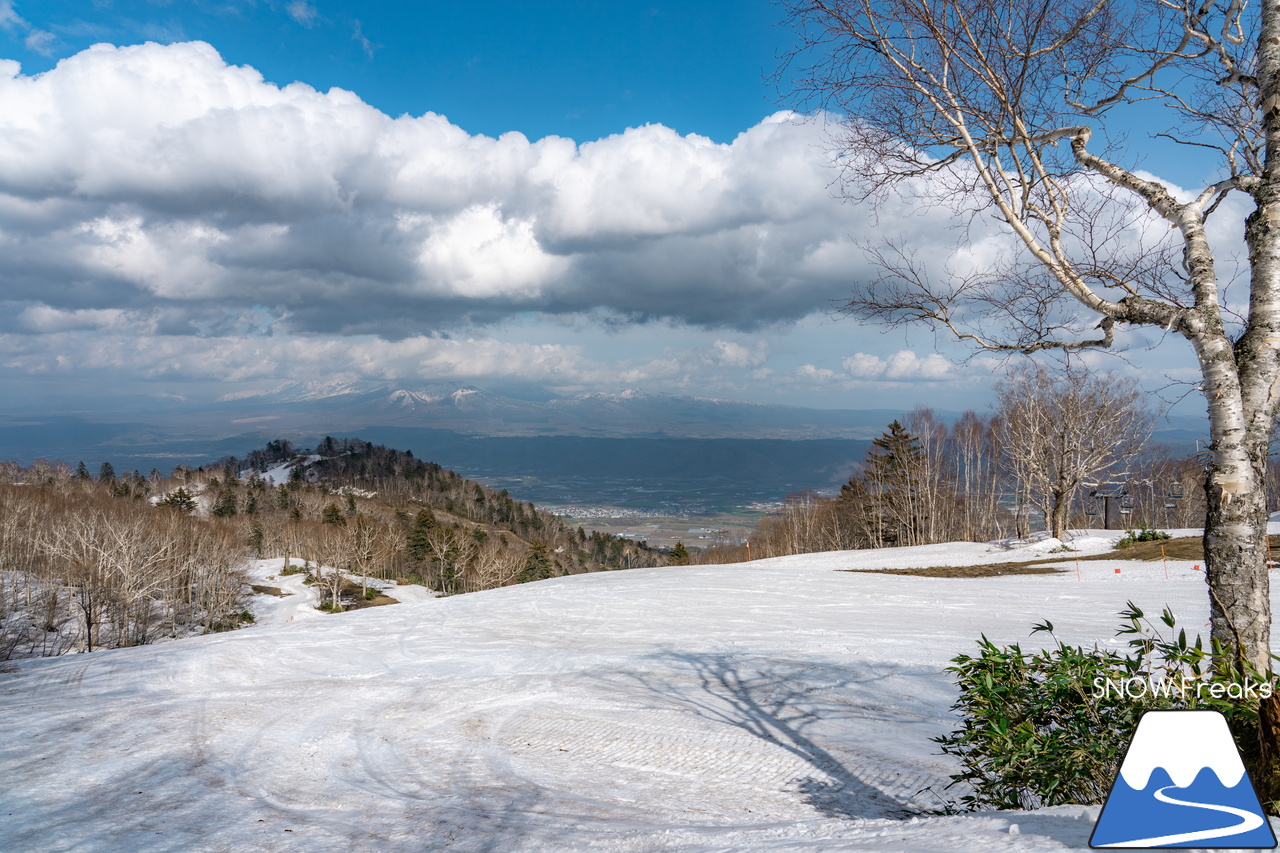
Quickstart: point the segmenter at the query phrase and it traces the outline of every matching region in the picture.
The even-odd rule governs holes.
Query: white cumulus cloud
[[[373,331],[392,337],[445,328],[461,318],[485,320],[529,310],[558,314],[608,312],[630,319],[670,318],[706,327],[746,328],[821,311],[844,292],[862,260],[855,239],[870,228],[865,211],[832,198],[822,127],[779,114],[747,129],[729,145],[651,125],[581,144],[569,139],[473,136],[436,113],[391,118],[341,88],[321,92],[301,83],[275,87],[251,67],[228,65],[208,43],[100,45],[63,60],[50,72],[26,77],[14,62],[0,66],[0,275],[8,284],[4,296],[66,310],[151,307],[234,314],[250,305],[266,306],[298,332]],[[301,1],[286,8],[301,21],[318,12]]]
[[[942,356],[854,354],[837,370],[809,351],[785,365],[769,361],[787,348],[769,333],[826,310],[870,271],[859,244],[880,232],[904,234],[923,252],[963,265],[999,252],[980,225],[970,226],[971,247],[954,256],[948,210],[882,208],[876,214],[833,197],[828,138],[820,120],[799,121],[786,112],[767,117],[726,144],[652,124],[592,141],[473,135],[437,113],[389,117],[346,90],[270,84],[252,67],[230,65],[207,43],[91,47],[40,75],[24,75],[16,62],[0,60],[0,360],[26,373],[115,368],[132,376],[245,381],[340,370],[366,377],[507,378],[564,388],[632,384],[669,390],[738,389],[744,381],[844,388],[850,383],[937,380],[951,376]],[[655,351],[594,360],[563,344],[500,344],[490,330],[534,316],[547,325],[668,329]],[[304,25],[321,14],[315,3],[299,0],[283,9]],[[25,26],[11,4],[0,0],[0,25]],[[668,347],[678,329],[690,330],[689,339]]]
[[[854,379],[903,381],[916,380],[942,380],[952,373],[952,364],[940,354],[932,353],[922,358],[909,350],[901,350],[884,358],[866,353],[859,353],[842,359],[842,367]]]

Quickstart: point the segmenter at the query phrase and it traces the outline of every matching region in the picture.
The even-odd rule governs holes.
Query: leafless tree
[[[962,532],[958,538],[973,541],[980,541],[1003,537],[1004,531],[1001,524],[997,436],[998,418],[980,416],[972,411],[966,411],[953,426],[950,438],[951,456],[958,491],[962,498]]]
[[[328,604],[333,612],[340,612],[342,608],[342,591],[347,582],[346,571],[352,567],[354,544],[345,527],[329,524],[307,524],[307,539],[300,546],[306,562],[315,564],[315,579],[329,599]]]
[[[465,591],[475,591],[500,587],[512,583],[519,574],[524,565],[526,554],[520,550],[501,546],[496,540],[491,539],[479,548],[470,571],[465,577]]]
[[[1003,453],[1014,479],[1045,519],[1052,536],[1065,540],[1073,503],[1085,482],[1137,456],[1149,438],[1153,419],[1144,403],[1142,393],[1135,382],[1112,375],[1094,377],[1078,367],[1055,373],[1038,364],[1023,364],[997,385]]]
[[[949,429],[930,408],[919,406],[910,412],[904,420],[905,427],[918,441],[920,452],[915,486],[918,511],[921,517],[919,534],[921,542],[936,542],[954,538],[952,534],[956,526],[956,515],[958,508],[954,467],[947,464]]]
[[[918,189],[984,222],[993,217],[1011,232],[1017,252],[977,272],[932,270],[905,245],[882,246],[877,255],[885,274],[857,291],[847,306],[861,319],[936,327],[984,349],[1030,352],[1112,346],[1125,327],[1150,326],[1185,338],[1198,360],[1210,423],[1204,535],[1213,636],[1264,671],[1270,668],[1270,615],[1263,490],[1268,445],[1280,398],[1280,112],[1280,7],[1276,3],[1086,0],[785,0],[801,40],[788,66],[798,100],[846,115],[839,147],[851,169],[846,187],[854,195]],[[1125,109],[1139,103],[1146,111],[1164,109],[1170,133],[1219,178],[1184,197],[1136,170],[1136,156],[1114,145]],[[1232,193],[1241,193],[1255,208],[1240,222],[1249,253],[1248,304],[1233,315],[1206,222]]]
[[[376,572],[379,577],[385,577],[385,568],[393,559],[395,550],[394,543],[397,538],[391,526],[378,519],[359,512],[347,529],[349,562],[351,569],[360,575],[361,595],[366,595],[368,588],[368,578]]]
[[[1205,512],[1203,491],[1197,487],[1204,474],[1196,458],[1173,457],[1166,448],[1158,447],[1140,456],[1136,465],[1131,465],[1127,486],[1133,506],[1130,517],[1131,525],[1165,528],[1179,528],[1194,527],[1202,523]]]

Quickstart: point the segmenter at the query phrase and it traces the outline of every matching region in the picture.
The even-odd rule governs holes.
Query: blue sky
[[[777,52],[789,45],[790,31],[778,25],[779,9],[767,0],[701,0],[695,3],[614,1],[602,2],[335,2],[331,0],[168,0],[42,0],[38,3],[15,0],[12,7],[31,27],[9,27],[6,56],[20,60],[27,74],[47,70],[58,60],[101,41],[116,44],[202,40],[213,44],[229,64],[250,64],[277,86],[300,80],[322,91],[336,86],[355,92],[367,103],[392,116],[439,112],[467,131],[495,136],[514,129],[533,139],[554,134],[587,141],[647,123],[661,123],[683,134],[697,133],[725,143],[775,109],[765,78],[774,72]]]
[[[14,408],[62,405],[56,397],[133,394],[201,400],[301,379],[417,383],[454,381],[490,387],[537,387],[564,394],[629,388],[837,408],[981,408],[989,402],[994,363],[926,334],[887,333],[835,318],[830,311],[856,280],[873,274],[859,245],[888,235],[947,258],[963,233],[966,259],[981,258],[1006,239],[986,223],[961,229],[945,210],[854,205],[836,199],[830,127],[786,115],[767,79],[793,37],[772,2],[338,2],[334,0],[0,0],[0,73],[0,389]],[[1190,365],[1181,355],[1145,356],[1152,335],[1134,334],[1132,362],[1098,358],[1099,366],[1136,373],[1154,389]],[[1158,152],[1146,166],[1192,182],[1199,176]]]

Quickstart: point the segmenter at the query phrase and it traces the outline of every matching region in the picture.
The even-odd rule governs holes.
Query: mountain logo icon
[[[1277,846],[1276,838],[1265,816],[1224,717],[1217,711],[1186,710],[1182,711],[1148,711],[1142,716],[1106,803],[1101,811],[1089,844],[1094,848],[1130,848],[1271,849]]]

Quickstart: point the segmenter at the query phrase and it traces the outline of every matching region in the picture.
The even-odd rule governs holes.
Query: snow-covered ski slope
[[[1167,603],[1192,630],[1207,621],[1205,583],[1189,562],[1152,563],[1118,562],[1064,562],[1065,574],[949,579],[851,573],[841,569],[978,563],[1030,558],[1043,544],[1018,548],[966,544],[790,557],[745,565],[638,570],[557,579],[487,592],[305,619],[155,646],[0,665],[0,851],[669,851],[1049,851],[1086,849],[1098,808],[1064,807],[1036,812],[930,816],[953,768],[928,739],[951,730],[954,689],[942,668],[984,633],[997,642],[1030,642],[1029,627],[1047,617],[1068,642],[1112,641],[1118,612],[1129,598],[1156,614]],[[1086,552],[1103,550],[1116,533],[1082,538]]]

